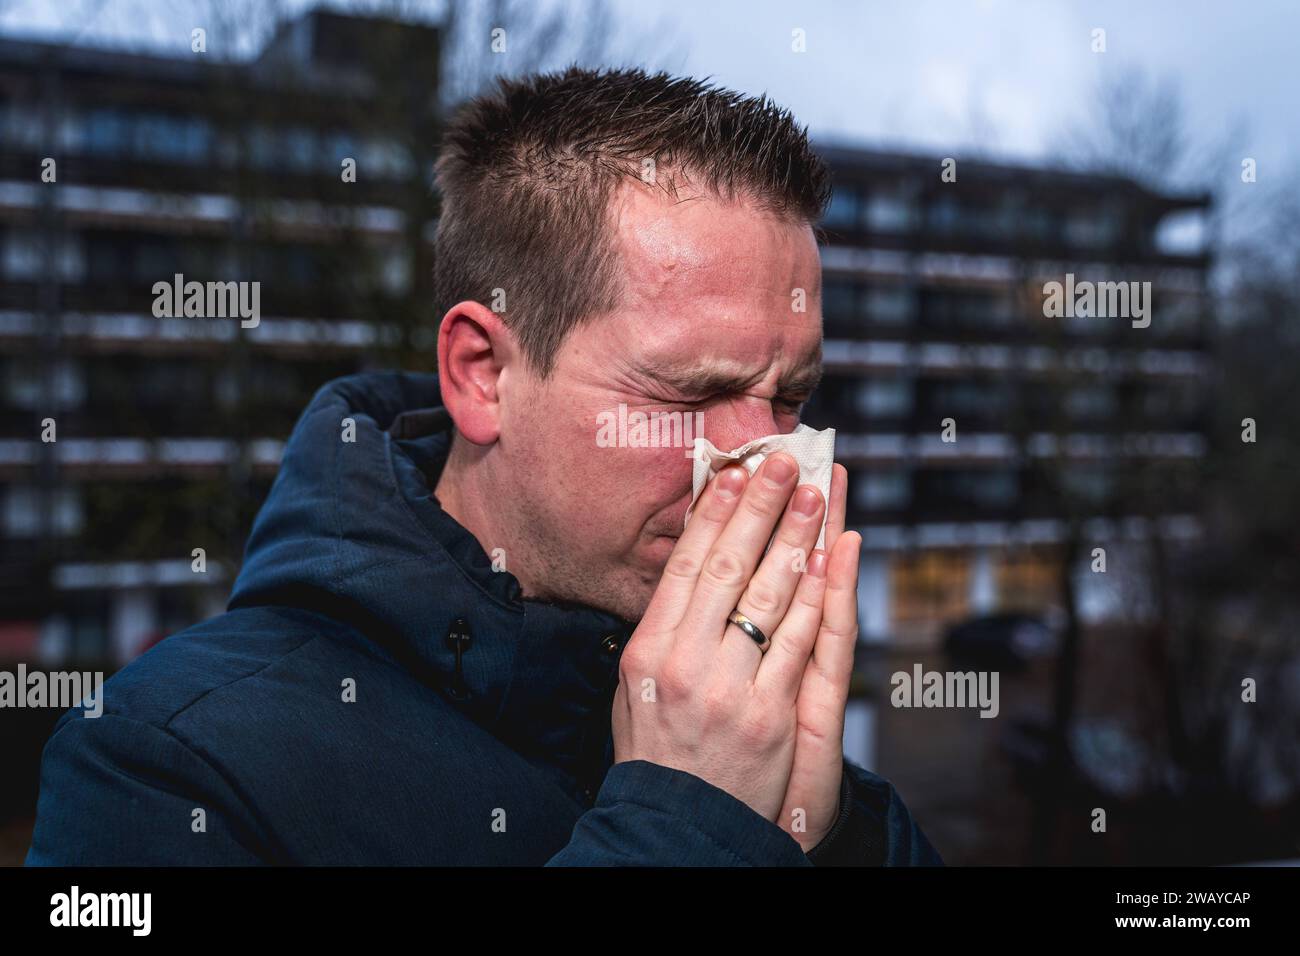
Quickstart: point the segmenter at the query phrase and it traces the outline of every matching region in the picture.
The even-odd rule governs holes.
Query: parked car
[[[1048,618],[1025,613],[1002,613],[968,619],[948,627],[943,644],[944,650],[955,665],[1016,672],[1025,669],[1032,659],[1053,655],[1059,646],[1059,631]]]

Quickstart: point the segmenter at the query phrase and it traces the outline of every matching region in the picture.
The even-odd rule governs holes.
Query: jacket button
[[[601,648],[603,653],[611,657],[618,654],[621,646],[618,634],[612,634],[605,637],[602,642]]]

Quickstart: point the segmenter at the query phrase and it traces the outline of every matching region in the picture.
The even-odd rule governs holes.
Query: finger
[[[726,466],[706,486],[695,505],[691,517],[667,561],[659,583],[642,619],[652,622],[658,632],[671,635],[683,618],[695,588],[703,563],[735,512],[749,478],[742,466]]]
[[[861,536],[856,532],[847,532],[841,535],[828,563],[821,624],[812,653],[811,667],[823,682],[847,698],[858,634],[857,609],[857,589]]]
[[[810,484],[798,487],[789,502],[770,546],[735,606],[770,638],[785,616],[808,560],[808,554],[815,547],[825,508],[820,490]],[[738,661],[749,661],[751,677],[758,667],[762,653],[750,637],[738,629],[728,629],[723,647]]]
[[[798,464],[792,456],[782,452],[773,455],[764,461],[747,485],[731,518],[703,562],[684,620],[706,623],[715,642],[704,650],[714,654],[726,635],[728,616],[736,606],[751,577],[797,482]],[[676,639],[693,641],[694,637],[680,629]],[[697,650],[693,644],[683,650],[690,655]]]
[[[828,557],[825,551],[816,548],[811,554],[806,572],[801,575],[789,609],[772,636],[772,646],[764,656],[755,679],[756,690],[767,692],[773,698],[788,704],[796,699],[819,631],[823,613]]]
[[[832,552],[835,544],[845,527],[848,477],[846,467],[835,462],[832,466],[832,472],[825,530],[822,546],[828,554]]]

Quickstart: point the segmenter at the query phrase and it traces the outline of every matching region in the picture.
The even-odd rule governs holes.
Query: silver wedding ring
[[[770,646],[770,640],[759,627],[744,615],[737,608],[730,613],[728,620],[737,626],[751,638],[759,648],[760,652],[765,654]]]

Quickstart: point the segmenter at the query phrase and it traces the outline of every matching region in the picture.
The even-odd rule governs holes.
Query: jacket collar
[[[320,391],[294,430],[271,494],[258,516],[230,607],[288,601],[346,619],[428,685],[447,695],[472,719],[532,761],[557,768],[591,785],[610,763],[609,713],[620,654],[636,624],[587,606],[524,599],[517,579],[507,571],[497,571],[473,535],[444,511],[432,493],[449,452],[453,423],[441,404],[436,375],[359,375],[332,383]],[[351,418],[354,441],[340,440]]]

